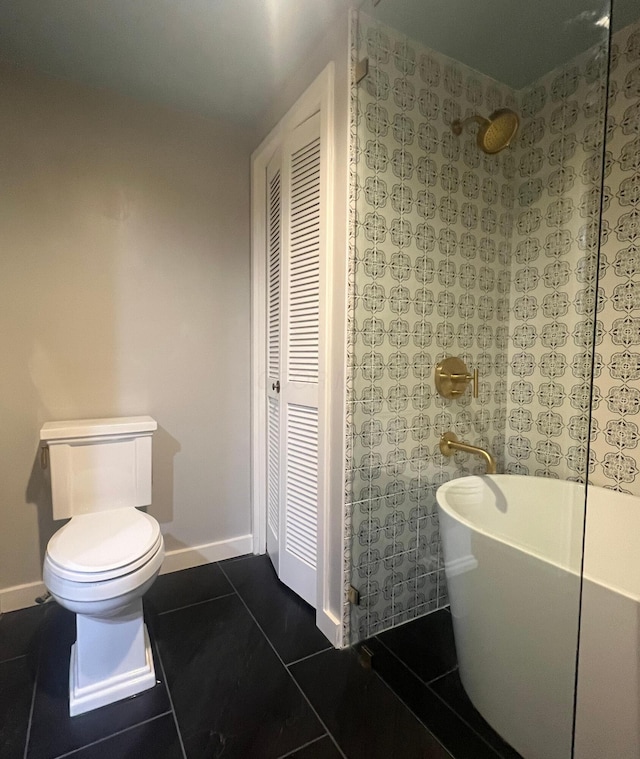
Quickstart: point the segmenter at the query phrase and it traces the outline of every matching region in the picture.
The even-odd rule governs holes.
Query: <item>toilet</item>
[[[152,652],[143,615],[142,596],[152,585],[160,570],[164,557],[164,544],[159,525],[154,518],[138,509],[151,503],[152,466],[152,435],[158,424],[149,416],[45,423],[39,437],[49,453],[53,515],[55,520],[70,519],[49,541],[44,561],[43,578],[47,589],[58,603],[76,614],[76,639],[71,652],[69,679],[69,706],[71,717],[134,695],[154,686],[156,682]]]

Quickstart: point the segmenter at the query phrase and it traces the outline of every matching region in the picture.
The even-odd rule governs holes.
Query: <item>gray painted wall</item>
[[[249,217],[250,136],[239,129],[3,66],[0,133],[3,154],[2,199],[0,206],[0,351],[4,359],[0,380],[0,589],[40,580],[43,551],[53,529],[48,480],[38,464],[38,431],[45,420],[151,414],[160,426],[154,438],[154,480],[152,513],[161,523],[169,550],[233,538],[250,532],[249,469],[249,350],[250,346]]]

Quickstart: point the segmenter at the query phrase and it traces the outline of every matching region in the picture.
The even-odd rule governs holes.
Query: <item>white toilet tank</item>
[[[54,519],[65,519],[78,515],[127,507],[139,507],[151,504],[152,468],[152,434],[157,428],[157,422],[149,416],[52,422],[45,423],[40,432],[40,440],[48,446],[51,474],[51,485]]]

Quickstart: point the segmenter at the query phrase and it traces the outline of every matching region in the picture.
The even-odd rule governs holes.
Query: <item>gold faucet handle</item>
[[[440,395],[446,398],[451,399],[458,397],[463,394],[468,383],[472,382],[472,393],[474,398],[478,399],[479,389],[479,374],[477,366],[470,374],[464,362],[458,357],[448,356],[436,365],[435,378],[436,389]]]

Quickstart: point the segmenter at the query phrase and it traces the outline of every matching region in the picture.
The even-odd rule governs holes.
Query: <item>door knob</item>
[[[272,390],[273,390],[278,393],[280,393],[280,382],[278,379],[276,382],[272,383]]]

